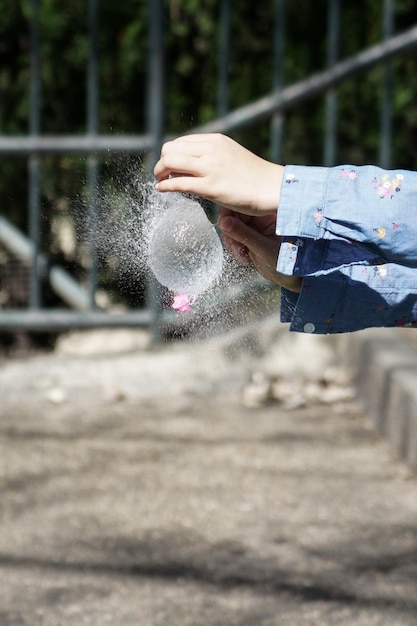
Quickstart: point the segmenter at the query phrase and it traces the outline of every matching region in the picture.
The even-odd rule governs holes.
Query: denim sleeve
[[[374,166],[340,166],[332,168],[296,166],[286,166],[281,191],[277,221],[277,234],[293,238],[297,237],[337,241],[356,246],[363,251],[364,256],[373,255],[378,263],[393,262],[417,268],[417,172],[401,170],[386,171]]]
[[[291,323],[290,330],[321,333],[346,332],[374,326],[414,326],[417,322],[417,173],[402,170],[386,171],[374,166],[353,167],[343,166],[332,168],[287,166],[284,173],[277,220],[277,234],[284,236],[276,269],[282,273],[304,277],[301,293],[297,295],[282,289],[281,319]]]

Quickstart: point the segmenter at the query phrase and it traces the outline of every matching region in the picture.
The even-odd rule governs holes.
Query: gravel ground
[[[331,345],[315,338],[272,336],[270,327],[262,341],[243,338],[196,346],[180,344],[152,352],[129,336],[133,352],[124,351],[120,334],[114,351],[108,335],[105,354],[96,347],[104,344],[102,335],[73,336],[53,354],[4,362],[0,369],[0,482],[2,490],[0,528],[0,626],[273,626],[284,625],[409,626],[417,624],[417,481],[372,431],[355,400],[334,396],[330,404],[311,399],[290,410],[277,399],[266,396],[252,409],[241,392],[253,370],[268,376],[299,375],[310,385],[316,373],[335,363]]]

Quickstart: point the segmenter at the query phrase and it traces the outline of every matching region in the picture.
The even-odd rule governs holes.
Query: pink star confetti
[[[174,310],[176,310],[180,312],[190,311],[191,309],[191,305],[188,297],[187,294],[178,294],[174,296],[173,302],[171,306]]]

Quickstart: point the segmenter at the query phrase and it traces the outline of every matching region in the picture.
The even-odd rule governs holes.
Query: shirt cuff
[[[297,166],[287,165],[284,170],[277,215],[276,234],[280,236],[293,237],[306,237],[316,239],[323,237],[322,229],[320,225],[323,215],[323,209],[327,192],[327,185],[329,174],[329,168],[323,167]]]
[[[284,237],[281,244],[277,264],[277,271],[284,274],[297,276],[324,275],[335,270],[354,265],[370,266],[383,263],[380,257],[353,244],[339,240],[334,241],[326,239],[316,240],[305,238],[292,238]]]

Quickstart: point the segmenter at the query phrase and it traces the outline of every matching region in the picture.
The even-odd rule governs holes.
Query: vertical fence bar
[[[219,43],[218,66],[218,83],[217,106],[217,113],[220,118],[228,112],[229,81],[229,69],[230,47],[231,2],[231,0],[222,0],[220,4],[219,29]]]
[[[163,139],[164,125],[164,69],[163,20],[163,10],[164,4],[163,0],[148,0],[149,12],[148,80],[147,101],[147,119],[148,131],[152,138],[152,150],[150,156],[151,168],[158,158]]]
[[[164,47],[163,42],[164,4],[163,0],[148,0],[149,21],[148,28],[148,73],[147,96],[147,130],[152,139],[152,148],[147,158],[147,171],[152,175],[153,166],[158,159],[163,140],[164,130]],[[154,344],[161,340],[161,328],[160,324],[161,312],[161,294],[159,286],[153,277],[149,277],[146,286],[146,302],[152,313],[153,325],[152,331]]]
[[[32,243],[32,258],[30,272],[29,307],[37,310],[41,305],[41,290],[39,266],[40,240],[40,163],[38,155],[32,154],[28,160],[28,182],[29,236]],[[30,105],[29,134],[32,138],[40,133],[41,82],[40,69],[40,0],[31,0],[30,27]]]
[[[99,96],[98,73],[98,20],[99,0],[89,0],[88,5],[88,22],[89,52],[87,74],[87,133],[90,137],[96,135],[98,131],[98,108]],[[98,175],[98,159],[96,155],[88,154],[87,166],[88,204],[87,210],[90,253],[89,282],[89,305],[92,310],[96,307],[95,300],[97,286],[97,255],[95,230],[97,218],[96,214],[97,210]]]
[[[380,118],[380,133],[379,162],[380,166],[387,169],[390,167],[391,159],[392,127],[392,64],[389,60],[385,65],[382,80],[381,111]],[[392,36],[394,27],[393,4],[393,0],[383,0],[383,37],[385,41]]]
[[[217,116],[221,117],[227,114],[229,107],[229,73],[230,51],[231,15],[231,0],[221,0],[220,4],[219,19],[218,48],[218,61],[217,84]],[[211,216],[213,221],[217,222],[220,206],[214,205]]]
[[[324,146],[323,163],[327,166],[331,166],[335,164],[337,156],[337,89],[331,89],[326,93],[325,112],[325,125]],[[327,67],[330,68],[338,61],[340,30],[340,0],[329,0],[328,5],[327,32]]]
[[[273,43],[273,71],[272,86],[274,91],[279,92],[283,86],[284,59],[285,49],[285,32],[286,4],[285,0],[274,0],[274,13],[273,22],[274,26]],[[283,135],[284,117],[282,113],[278,112],[273,115],[271,121],[270,159],[274,162],[280,162],[282,155],[282,141]]]

